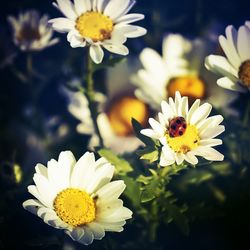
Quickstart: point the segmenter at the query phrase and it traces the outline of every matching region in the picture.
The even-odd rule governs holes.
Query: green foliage
[[[117,64],[123,62],[127,60],[126,57],[118,57],[114,58],[113,56],[109,56],[111,57],[106,61],[100,64],[93,64],[93,72],[99,71],[100,70],[105,69],[109,67],[113,67]]]
[[[184,234],[187,235],[189,234],[189,223],[187,218],[184,214],[184,213],[187,208],[187,207],[180,208],[176,205],[175,205],[173,201],[167,202],[169,201],[165,200],[165,206],[164,208],[166,215],[164,219],[165,222],[169,222],[173,221]]]
[[[155,144],[154,140],[153,140],[150,138],[146,136],[141,134],[140,131],[144,128],[141,125],[136,119],[132,118],[132,123],[135,134],[139,140],[140,139],[146,146],[152,147],[150,148],[155,148]]]
[[[126,188],[124,192],[124,195],[129,198],[133,205],[134,206],[137,208],[140,207],[141,191],[141,187],[140,183],[135,181],[133,178],[126,176],[122,176],[121,178],[123,179],[126,185]]]
[[[156,162],[159,158],[159,156],[160,154],[158,149],[149,147],[150,148],[147,148],[140,150],[137,151],[137,154],[140,155],[140,159],[142,160],[146,160],[150,163]]]
[[[133,168],[128,161],[125,160],[125,159],[118,156],[114,154],[111,150],[107,149],[100,149],[99,151],[98,149],[98,154],[102,157],[103,157],[108,161],[115,166],[116,174],[122,175],[126,175],[128,173],[133,171]]]

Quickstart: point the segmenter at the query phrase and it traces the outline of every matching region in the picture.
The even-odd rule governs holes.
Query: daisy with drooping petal
[[[13,30],[14,42],[21,50],[26,51],[39,51],[51,46],[55,44],[59,41],[57,38],[53,39],[52,40],[53,30],[48,24],[48,16],[43,14],[42,18],[36,10],[32,10],[28,11],[19,14],[18,18],[11,16],[8,17],[8,21],[9,21],[11,25]]]
[[[210,102],[217,108],[222,108],[231,112],[228,105],[236,98],[236,94],[229,93],[225,94],[223,90],[216,85],[213,75],[206,71],[203,66],[204,58],[213,46],[213,41],[210,42],[204,39],[200,39],[190,40],[178,34],[170,34],[163,38],[162,52],[162,56],[157,52],[150,48],[145,48],[140,55],[140,60],[144,68],[139,70],[132,78],[132,82],[138,87],[135,93],[137,97],[147,103],[156,110],[160,110],[161,102],[169,97],[174,98],[176,90],[178,91],[184,96],[188,96],[191,102],[197,99]]]
[[[211,104],[205,103],[200,106],[200,100],[198,99],[194,102],[190,109],[188,107],[188,97],[181,97],[180,93],[176,91],[175,102],[170,96],[169,103],[163,100],[161,105],[162,109],[162,113],[159,113],[159,122],[150,117],[149,122],[152,128],[153,129],[145,129],[141,131],[143,135],[159,140],[162,145],[162,149],[160,161],[160,166],[166,166],[174,164],[175,162],[179,165],[183,163],[184,160],[193,165],[197,165],[198,161],[196,156],[200,156],[210,161],[222,161],[225,157],[212,147],[222,144],[222,140],[214,138],[225,130],[224,126],[219,124],[223,121],[223,117],[219,115],[208,117],[212,108]]]
[[[209,70],[222,76],[223,77],[217,80],[217,84],[221,87],[231,90],[235,91],[244,92],[248,89],[250,89],[250,22],[248,21],[242,26],[237,30],[231,25],[226,28],[225,32],[227,36],[219,36],[219,41],[222,49],[226,56],[227,57],[216,55],[211,55],[206,58],[205,66]]]
[[[95,63],[101,63],[103,59],[104,55],[102,47],[113,53],[123,55],[127,55],[129,52],[127,47],[123,45],[126,42],[127,38],[135,38],[146,34],[146,29],[133,25],[130,24],[144,18],[144,15],[140,14],[127,14],[134,5],[136,1],[132,0],[74,0],[74,4],[69,0],[57,0],[57,4],[53,3],[65,16],[65,18],[56,18],[49,21],[57,32],[68,33],[67,38],[72,48],[90,46],[90,56]]]
[[[123,181],[111,181],[114,171],[114,167],[103,158],[96,161],[93,153],[86,152],[77,162],[70,150],[60,153],[58,161],[53,159],[48,162],[47,167],[41,164],[36,164],[36,172],[33,178],[35,185],[28,186],[28,191],[37,199],[31,199],[24,202],[23,207],[32,213],[42,218],[44,222],[53,227],[64,230],[72,239],[86,245],[91,244],[94,239],[102,239],[105,235],[105,231],[122,232],[127,219],[131,218],[132,212],[127,208],[123,206],[123,202],[119,197],[126,187]]]

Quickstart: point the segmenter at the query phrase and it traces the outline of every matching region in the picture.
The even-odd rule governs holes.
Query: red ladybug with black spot
[[[169,136],[172,137],[177,137],[182,136],[185,132],[187,127],[186,120],[182,117],[177,117],[173,119],[172,119],[169,124]]]

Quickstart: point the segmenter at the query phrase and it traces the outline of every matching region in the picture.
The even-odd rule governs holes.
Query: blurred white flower
[[[72,48],[90,46],[90,55],[93,61],[98,64],[102,62],[104,55],[102,47],[111,52],[122,55],[126,55],[130,52],[127,47],[123,45],[126,42],[127,38],[135,38],[146,34],[146,29],[130,24],[144,18],[144,15],[140,14],[127,14],[134,5],[136,1],[132,0],[74,0],[73,4],[71,0],[58,0],[54,4],[66,17],[56,18],[49,21],[55,30],[62,33],[68,33],[67,38]]]
[[[99,102],[99,113],[97,120],[98,126],[105,146],[112,149],[116,153],[121,154],[125,152],[134,152],[139,146],[144,144],[134,135],[133,126],[132,128],[131,119],[134,118],[140,122],[145,127],[150,114],[148,105],[139,100],[133,95],[134,87],[129,82],[131,72],[131,68],[136,67],[133,59],[131,60],[122,62],[107,71],[107,99],[102,94],[98,93],[96,95],[96,101]],[[81,122],[77,127],[77,131],[80,133],[90,135],[91,137],[89,144],[89,148],[92,149],[100,144],[97,136],[95,133],[87,98],[83,93],[79,92],[75,93],[71,92],[67,92],[69,99],[68,111]]]
[[[211,46],[210,42],[199,39],[189,40],[178,34],[169,34],[163,39],[162,56],[152,49],[150,48],[145,48],[140,55],[140,60],[145,69],[141,69],[132,77],[132,81],[138,88],[135,93],[137,97],[147,103],[156,110],[159,110],[162,100],[167,100],[168,97],[174,97],[177,90],[183,95],[188,96],[191,102],[198,98],[210,102],[217,108],[222,108],[227,109],[229,105],[237,96],[229,91],[229,93],[226,93],[215,84],[215,80],[212,75],[207,72],[203,66],[204,58]]]
[[[8,19],[11,25],[13,30],[13,34],[14,42],[21,50],[26,51],[39,51],[51,46],[55,44],[59,41],[57,38],[53,39],[52,40],[53,30],[48,24],[48,16],[44,14],[41,18],[38,12],[34,10],[30,10],[19,14],[18,19],[13,16],[9,16]]]
[[[231,25],[227,27],[225,31],[227,37],[219,36],[219,41],[223,51],[226,56],[212,55],[208,56],[206,59],[205,65],[207,69],[223,77],[217,80],[217,83],[220,87],[239,92],[244,92],[248,89],[250,89],[250,21],[248,21],[237,30]]]
[[[188,97],[181,97],[180,93],[177,90],[175,97],[175,102],[170,96],[169,103],[163,100],[161,104],[162,110],[159,114],[159,122],[150,117],[149,122],[152,128],[153,129],[145,129],[141,131],[143,135],[159,140],[162,145],[162,149],[160,161],[160,166],[166,166],[174,164],[175,162],[179,165],[183,163],[184,160],[193,165],[197,165],[198,161],[197,156],[201,156],[210,161],[222,161],[225,157],[212,147],[222,144],[222,140],[214,138],[225,130],[224,126],[219,124],[223,121],[223,117],[219,115],[208,117],[212,109],[212,105],[205,103],[200,106],[200,101],[198,98],[189,109],[188,104]]]
[[[36,172],[33,178],[35,185],[28,186],[28,191],[37,199],[31,199],[24,202],[23,207],[32,213],[42,218],[44,222],[53,227],[64,230],[72,239],[87,246],[95,239],[101,240],[105,235],[105,231],[122,232],[127,219],[131,219],[132,213],[128,208],[123,206],[123,202],[119,197],[126,187],[123,181],[111,181],[114,173],[114,167],[102,157],[96,161],[93,153],[86,152],[77,162],[70,150],[60,153],[58,161],[53,159],[48,162],[47,167],[41,164],[36,164]]]

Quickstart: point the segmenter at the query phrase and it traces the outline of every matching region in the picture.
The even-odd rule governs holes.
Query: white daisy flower
[[[39,51],[51,46],[55,44],[60,40],[56,38],[52,40],[53,30],[48,24],[48,16],[44,14],[41,18],[37,11],[33,10],[29,11],[19,14],[18,18],[11,16],[7,17],[12,27],[14,40],[15,45],[19,47],[23,51]]]
[[[216,85],[212,75],[208,73],[203,66],[204,58],[211,46],[211,43],[200,39],[189,40],[178,34],[170,34],[163,39],[162,56],[157,52],[150,48],[145,48],[140,55],[140,60],[145,69],[141,69],[132,77],[132,81],[138,88],[135,93],[137,97],[147,103],[156,110],[160,110],[162,100],[167,100],[168,96],[174,98],[176,90],[178,91],[184,96],[188,96],[191,101],[198,99],[204,100],[210,102],[217,108],[228,108],[229,104],[236,98],[235,94],[229,93],[227,95]]]
[[[212,55],[208,56],[206,59],[205,65],[207,69],[222,76],[219,80],[218,78],[217,83],[220,87],[235,91],[244,92],[248,89],[250,89],[250,22],[248,21],[242,26],[237,30],[231,25],[226,28],[225,32],[227,36],[219,36],[219,41],[222,49],[226,56]]]
[[[100,106],[99,111],[100,113],[97,118],[97,121],[100,133],[103,139],[105,147],[112,149],[116,153],[120,154],[133,151],[143,144],[134,134],[133,128],[131,122],[132,117],[138,120],[142,125],[146,126],[149,115],[149,110],[148,105],[136,98],[133,94],[134,89],[133,86],[128,84],[129,78],[128,72],[129,68],[128,65],[133,62],[123,62],[108,71],[107,80],[107,99],[99,100]],[[90,135],[91,137],[89,144],[89,148],[92,149],[99,145],[99,140],[95,132],[87,98],[83,93],[79,92],[70,94],[68,109],[70,113],[80,121],[80,123],[77,127],[77,131],[82,134]]]
[[[65,18],[57,18],[50,20],[50,22],[55,30],[62,33],[68,33],[67,38],[72,48],[90,46],[90,55],[93,61],[98,64],[102,62],[104,55],[102,47],[111,52],[122,55],[127,55],[129,52],[127,47],[123,45],[126,42],[127,38],[135,38],[146,34],[146,29],[130,24],[136,21],[144,19],[144,15],[140,14],[127,14],[134,5],[136,1],[132,0],[74,0],[74,4],[69,0],[57,0],[57,4],[53,3],[65,16]]]
[[[36,164],[36,172],[33,178],[35,185],[28,186],[28,191],[37,199],[31,199],[24,202],[23,207],[32,213],[42,218],[44,222],[53,227],[64,230],[72,239],[86,245],[91,244],[94,239],[102,239],[105,235],[105,231],[122,232],[127,219],[131,218],[132,212],[127,208],[123,206],[123,202],[119,197],[126,187],[123,181],[111,181],[114,171],[114,167],[103,158],[96,161],[93,153],[86,152],[77,162],[70,150],[60,153],[58,161],[53,159],[48,162],[47,167],[41,164]]]
[[[222,140],[214,138],[225,130],[224,126],[219,124],[223,121],[223,117],[219,115],[208,117],[212,108],[211,104],[205,103],[200,106],[200,100],[198,99],[194,102],[190,109],[188,107],[188,97],[181,97],[180,93],[176,91],[175,102],[170,96],[169,103],[163,100],[161,104],[162,110],[159,114],[159,122],[151,118],[149,120],[152,129],[145,129],[141,131],[142,134],[157,140],[159,140],[162,145],[162,151],[160,161],[160,166],[166,166],[174,164],[175,162],[179,165],[183,163],[184,160],[193,165],[197,165],[198,161],[197,156],[201,156],[210,161],[222,161],[225,157],[212,147],[222,144]]]

